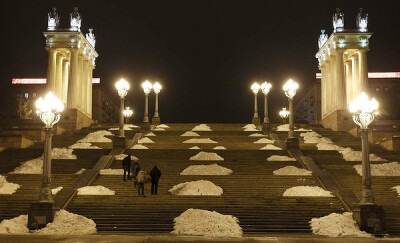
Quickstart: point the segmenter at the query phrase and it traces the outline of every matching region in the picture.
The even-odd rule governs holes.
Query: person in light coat
[[[136,180],[137,178],[138,188],[138,193],[139,197],[140,195],[145,196],[144,193],[144,185],[146,177],[146,171],[144,170],[140,170],[138,174]]]

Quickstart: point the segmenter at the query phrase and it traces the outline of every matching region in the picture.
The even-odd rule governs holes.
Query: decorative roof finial
[[[53,7],[51,12],[48,13],[48,25],[47,30],[54,30],[58,28],[59,24],[59,17],[55,7]]]
[[[334,32],[342,32],[344,29],[344,14],[340,8],[338,8],[337,7],[336,12],[333,16],[333,22]]]
[[[80,31],[81,23],[81,16],[78,11],[78,8],[76,7],[75,6],[74,10],[75,11],[70,14],[70,22],[71,30],[74,31]]]
[[[363,8],[358,9],[360,10],[356,18],[356,25],[359,30],[359,31],[363,32],[367,32],[368,30],[368,14],[364,12],[363,13]]]
[[[325,43],[328,39],[328,35],[326,34],[324,28],[323,30],[322,28],[321,33],[318,40],[318,47],[321,48]]]
[[[94,30],[91,27],[89,30],[89,33],[86,34],[86,38],[90,44],[91,44],[94,49],[95,47],[96,40],[95,36],[92,31]]]

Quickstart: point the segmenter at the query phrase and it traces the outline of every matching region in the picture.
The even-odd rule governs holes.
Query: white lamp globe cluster
[[[296,82],[291,79],[290,79],[284,84],[283,89],[284,91],[286,96],[290,99],[293,99],[299,87],[298,83]]]
[[[261,87],[260,86],[257,82],[256,82],[252,84],[251,89],[254,94],[257,94],[259,91]]]
[[[272,86],[271,83],[265,82],[264,81],[261,85],[261,89],[264,95],[267,95],[269,92]]]
[[[353,115],[353,121],[362,129],[367,129],[369,124],[374,120],[374,116],[379,113],[376,111],[379,107],[379,105],[375,98],[369,99],[365,92],[362,92],[355,100],[351,102],[349,106],[349,111],[354,114]]]
[[[62,102],[56,97],[54,95],[51,91],[45,96],[44,100],[41,96],[35,103],[37,109],[36,112],[39,117],[45,125],[46,128],[50,128],[60,120],[60,113],[64,110],[64,106]]]
[[[124,98],[127,94],[127,93],[130,88],[130,86],[128,82],[124,79],[120,79],[119,81],[115,83],[115,86],[118,92],[118,95],[122,98]]]
[[[159,94],[162,88],[161,84],[159,82],[155,82],[152,87],[153,87],[154,92],[157,94]]]
[[[126,107],[126,108],[123,112],[124,117],[131,117],[133,114],[133,109],[132,111],[130,107]]]
[[[153,87],[153,86],[147,79],[146,81],[142,83],[142,87],[144,92],[146,95],[150,93]]]

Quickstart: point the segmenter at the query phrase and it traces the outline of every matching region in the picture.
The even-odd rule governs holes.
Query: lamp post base
[[[353,217],[357,222],[359,226],[360,230],[370,233],[374,234],[374,235],[378,236],[383,234],[385,230],[385,222],[384,211],[383,207],[375,204],[365,204],[367,205],[359,204],[355,204],[353,210]]]
[[[299,149],[299,142],[298,138],[287,138],[285,141],[285,145],[287,150],[292,149]]]
[[[28,214],[28,226],[29,230],[35,230],[43,228],[49,223],[53,222],[55,213],[58,209],[55,207],[54,202],[33,202],[35,203],[31,203]]]
[[[160,117],[153,117],[152,120],[152,125],[156,126],[159,125],[160,125]]]
[[[113,149],[117,148],[121,148],[125,149],[126,147],[127,141],[125,135],[124,137],[118,136],[114,136],[112,140],[113,144]]]
[[[151,126],[149,122],[148,121],[146,122],[142,122],[141,126],[141,130],[144,131],[149,131]]]
[[[256,125],[256,126],[260,125],[260,118],[258,117],[253,117],[252,120],[252,124]]]
[[[271,124],[269,123],[263,123],[262,126],[262,131],[265,132],[271,132]]]

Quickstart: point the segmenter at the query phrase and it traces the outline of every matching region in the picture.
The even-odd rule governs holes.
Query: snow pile
[[[209,138],[191,138],[193,139],[189,139],[185,141],[182,142],[184,143],[219,143],[215,141],[214,141]]]
[[[246,132],[256,132],[261,131],[256,128],[255,128],[250,127],[243,130]]]
[[[340,151],[340,150],[342,147],[336,145],[331,143],[319,143],[317,144],[316,145],[318,150],[335,150]]]
[[[400,195],[400,186],[396,186],[391,188],[396,191],[399,197]]]
[[[392,163],[372,164],[370,165],[371,169],[371,175],[374,176],[400,176],[400,164],[397,162],[390,162]],[[362,175],[362,166],[360,163],[359,165],[355,165],[354,168],[361,177]]]
[[[11,172],[9,173],[16,174],[42,174],[43,170],[43,157],[39,157],[41,158],[38,158],[22,162],[20,166],[16,168]]]
[[[255,143],[271,144],[275,143],[274,142],[274,140],[271,140],[266,138],[262,138],[254,142]]]
[[[101,149],[101,148],[97,146],[94,146],[90,143],[82,142],[78,142],[70,146],[69,147],[69,148],[74,149]]]
[[[93,220],[87,218],[83,216],[71,213],[65,210],[61,210],[55,213],[53,222],[46,225],[46,227],[35,232],[32,234],[55,235],[81,235],[92,234],[97,232],[96,225]],[[27,226],[28,215],[21,215],[9,220],[3,220],[0,224],[0,234],[28,234],[29,230]]]
[[[135,145],[130,148],[132,149],[149,149],[145,146],[140,144],[135,144]]]
[[[278,126],[276,131],[289,131],[289,124],[282,124],[284,125],[280,125]]]
[[[195,137],[200,136],[198,133],[190,131],[188,131],[183,134],[181,136]]]
[[[83,138],[77,141],[80,143],[84,143],[99,142],[109,143],[112,142],[111,139],[104,137],[107,136],[114,136],[111,132],[104,130],[100,130],[95,132],[90,133]]]
[[[302,132],[311,132],[312,130],[311,129],[299,128],[300,129],[296,129],[293,131]]]
[[[310,225],[314,234],[326,236],[331,237],[373,237],[369,234],[360,230],[356,222],[352,217],[352,213],[346,212],[342,214],[332,213],[326,216],[319,218],[314,218],[310,221]]]
[[[126,130],[133,130],[131,129],[137,127],[137,126],[126,124],[125,123],[123,129]],[[119,129],[119,127],[115,128],[111,128],[107,130],[111,131],[118,131]]]
[[[77,192],[78,191],[77,195],[115,195],[115,191],[113,191],[109,189],[99,185],[97,186],[87,186],[79,188],[78,188]]]
[[[124,126],[127,126],[129,128],[138,128],[140,127],[132,124],[124,124]]]
[[[254,134],[250,134],[249,137],[266,137],[268,136],[263,134],[257,133],[252,133]]]
[[[122,160],[127,156],[129,155],[126,154],[118,154],[120,155],[116,155],[114,156],[115,160]],[[135,156],[131,155],[131,160],[134,161],[138,161],[138,158]]]
[[[180,174],[181,175],[230,175],[234,172],[232,170],[218,165],[216,164],[213,164],[209,165],[192,165],[183,170]]]
[[[13,183],[7,182],[6,177],[1,175],[0,176],[0,194],[14,194],[20,187],[20,185]]]
[[[52,159],[77,159],[77,157],[74,153],[73,155],[73,149],[71,148],[52,148]]]
[[[87,169],[82,168],[75,173],[76,174],[81,174]]]
[[[138,140],[138,144],[147,144],[156,143],[150,139],[151,138],[145,137],[143,138],[142,138]]]
[[[179,216],[174,219],[174,229],[171,233],[175,234],[199,236],[216,237],[241,237],[243,234],[243,232],[236,217],[229,215],[225,215],[218,213],[214,211],[210,211],[197,209],[188,209]]]
[[[157,136],[152,132],[150,132],[145,135],[146,137],[153,136]]]
[[[101,175],[123,175],[124,171],[123,169],[113,169],[110,168],[106,169],[101,169],[99,173]]]
[[[276,146],[271,144],[267,144],[267,145],[259,149],[262,150],[282,150],[282,148]]]
[[[253,124],[248,124],[242,127],[243,129],[250,128],[258,128]]]
[[[292,187],[288,189],[287,188],[283,194],[284,197],[333,197],[333,196],[330,191],[327,191],[317,186],[295,186],[297,187]]]
[[[163,129],[167,128],[171,128],[169,126],[164,124],[159,124],[161,125],[157,125],[156,128],[165,128]]]
[[[194,146],[188,149],[196,150],[199,150],[201,148],[197,146]]]
[[[64,188],[61,186],[58,187],[51,190],[52,191],[52,195],[55,195],[56,194]]]
[[[191,130],[194,131],[212,131],[210,127],[208,125],[204,124],[201,124],[196,126]]]
[[[203,180],[200,180],[196,181],[186,182],[173,186],[169,191],[171,194],[176,195],[194,195],[213,196],[221,196],[223,193],[223,189],[220,187],[209,181]]]
[[[285,156],[275,155],[270,156],[268,159],[267,157],[267,161],[296,161],[296,159],[291,157]]]
[[[343,155],[343,159],[347,161],[362,161],[362,152],[353,150],[352,149],[348,147],[349,148],[343,148],[345,149],[338,151]],[[369,154],[370,161],[388,161],[374,154]],[[341,148],[340,146],[339,150]]]
[[[222,161],[225,159],[223,158],[217,154],[212,152],[202,152],[204,151],[200,152],[194,156],[190,157],[190,160],[209,160]]]
[[[223,146],[217,146],[212,149],[214,150],[228,150]]]
[[[165,129],[163,128],[156,128],[152,131],[165,131]]]
[[[293,166],[287,166],[282,168],[281,168],[274,171],[273,172],[274,175],[279,175],[296,176],[305,176],[312,175],[312,172],[308,170],[300,168]]]

